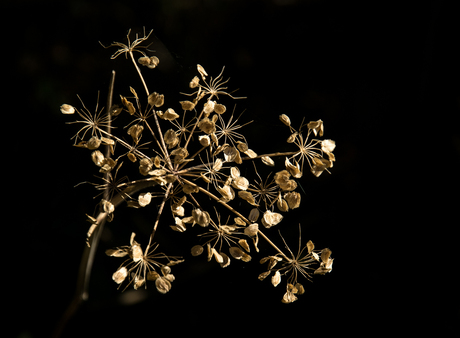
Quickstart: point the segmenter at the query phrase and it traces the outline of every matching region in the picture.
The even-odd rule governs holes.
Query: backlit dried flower
[[[265,141],[264,135],[243,133],[243,127],[254,121],[242,123],[234,110],[229,114],[220,97],[236,99],[227,88],[228,78],[223,77],[224,69],[216,76],[210,76],[202,65],[197,65],[197,72],[189,84],[193,92],[185,94],[190,100],[168,101],[168,107],[160,109],[165,103],[164,95],[151,91],[150,84],[160,85],[161,81],[146,81],[142,74],[147,70],[139,65],[152,69],[158,66],[159,58],[147,55],[149,32],[132,40],[128,32],[127,43],[114,42],[111,46],[118,47],[112,58],[124,54],[134,65],[144,91],[140,93],[125,84],[119,88],[130,88],[130,97],[114,93],[113,76],[110,87],[109,107],[90,112],[81,101],[82,110],[65,103],[60,107],[62,114],[76,116],[80,129],[72,138],[79,151],[91,150],[91,159],[99,172],[103,174],[102,183],[93,185],[99,190],[99,215],[88,216],[91,223],[87,241],[89,247],[99,238],[91,235],[105,219],[111,221],[123,200],[132,208],[147,207],[155,197],[151,234],[146,247],[135,241],[136,234],[132,233],[129,244],[105,251],[108,256],[119,258],[123,261],[112,276],[117,285],[131,286],[136,290],[151,284],[162,294],[169,292],[175,278],[170,267],[183,261],[156,251],[159,246],[152,242],[157,233],[167,236],[166,226],[180,234],[197,224],[193,230],[198,232],[199,243],[191,248],[191,256],[199,256],[206,251],[206,259],[223,267],[251,260],[251,250],[259,252],[258,240],[265,241],[275,252],[260,261],[268,263],[268,270],[258,275],[260,280],[270,277],[271,283],[276,286],[282,283],[286,286],[282,302],[292,304],[305,290],[298,280],[303,277],[308,279],[315,274],[322,275],[332,271],[332,261],[330,249],[316,250],[311,240],[302,248],[299,234],[299,250],[294,254],[285,241],[280,247],[267,236],[274,232],[268,229],[280,223],[285,212],[295,213],[301,206],[301,195],[296,190],[306,162],[315,176],[331,169],[335,161],[335,142],[329,139],[323,140],[314,138],[323,136],[324,128],[322,120],[301,123],[297,131],[286,114],[279,115],[280,123],[288,127],[286,136],[281,136],[281,141],[287,138],[286,151],[269,148],[278,141],[262,143],[262,149],[250,150],[248,136]],[[115,179],[125,158],[123,171],[134,169],[122,178]],[[257,168],[258,157],[268,167]],[[165,213],[171,219],[166,224],[164,220]],[[225,215],[226,221],[221,223],[222,210]],[[268,137],[273,138],[279,136],[277,131]],[[120,101],[113,105],[112,98]],[[280,168],[270,172],[276,165]],[[310,189],[301,189],[307,194]],[[209,214],[214,207],[215,213]]]

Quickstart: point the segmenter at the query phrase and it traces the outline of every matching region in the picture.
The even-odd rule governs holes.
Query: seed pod
[[[73,106],[66,104],[64,104],[60,106],[60,110],[62,114],[74,114],[75,112],[75,108]]]
[[[291,122],[288,116],[284,114],[283,114],[279,116],[279,118],[286,126],[290,126]]]
[[[198,86],[199,82],[199,79],[196,75],[191,81],[189,84],[189,87],[192,88],[196,88]]]

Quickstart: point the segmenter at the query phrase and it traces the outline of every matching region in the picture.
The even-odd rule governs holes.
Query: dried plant
[[[224,69],[215,77],[209,76],[203,66],[197,65],[197,75],[188,83],[192,93],[184,93],[184,100],[174,104],[166,100],[169,96],[151,91],[139,66],[145,66],[149,72],[160,64],[157,57],[148,55],[147,43],[150,33],[137,36],[132,43],[128,31],[127,44],[116,42],[104,48],[117,48],[111,59],[124,55],[130,59],[142,83],[142,89],[131,87],[120,95],[119,104],[113,104],[114,76],[113,72],[106,109],[97,110],[93,115],[83,104],[81,109],[67,104],[60,106],[63,114],[76,114],[80,117],[72,123],[81,127],[73,138],[76,146],[90,150],[90,156],[95,166],[103,176],[100,183],[94,183],[95,188],[103,193],[97,214],[88,218],[91,224],[87,237],[87,253],[83,259],[80,285],[81,298],[85,299],[88,278],[100,231],[106,220],[111,221],[120,204],[125,202],[130,208],[146,208],[154,204],[152,211],[155,215],[149,240],[144,251],[132,232],[129,245],[107,250],[106,254],[113,257],[123,257],[124,261],[111,277],[118,284],[137,289],[153,282],[159,293],[169,292],[174,278],[171,266],[183,262],[183,258],[157,252],[159,245],[153,243],[155,234],[160,227],[166,231],[198,231],[197,242],[190,245],[191,256],[207,255],[207,260],[216,262],[223,267],[228,267],[233,259],[247,262],[251,260],[251,250],[259,251],[259,241],[266,241],[273,250],[273,254],[261,259],[260,263],[268,263],[268,270],[258,276],[262,280],[272,273],[271,281],[274,286],[279,285],[283,275],[287,276],[286,291],[282,299],[283,303],[292,303],[304,290],[299,278],[310,279],[312,274],[324,274],[332,270],[331,250],[327,249],[316,251],[311,240],[302,248],[299,237],[299,250],[296,255],[286,246],[283,250],[269,238],[270,228],[275,227],[283,220],[283,214],[300,206],[301,194],[295,190],[308,162],[308,168],[316,178],[333,167],[335,142],[328,139],[317,139],[324,134],[323,120],[302,123],[298,129],[293,127],[288,116],[284,114],[278,116],[285,127],[288,146],[292,146],[292,150],[285,152],[251,150],[242,129],[250,122],[240,122],[242,116],[235,116],[235,110],[229,113],[221,98],[238,99],[227,87],[229,80],[224,77]],[[261,177],[259,166],[275,167],[275,160],[285,164],[283,169]],[[130,177],[116,178],[122,163],[130,168]],[[111,123],[128,120],[124,125],[114,128]]]

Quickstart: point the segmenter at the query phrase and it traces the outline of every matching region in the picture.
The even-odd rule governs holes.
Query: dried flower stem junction
[[[260,154],[249,148],[246,138],[240,131],[243,126],[227,109],[221,98],[239,99],[226,90],[229,79],[224,79],[222,70],[216,78],[210,77],[201,65],[197,65],[197,74],[189,83],[192,93],[184,93],[187,97],[176,105],[167,101],[167,97],[149,89],[140,66],[146,67],[148,71],[157,67],[160,61],[156,56],[149,56],[146,43],[151,33],[141,35],[136,35],[132,43],[128,32],[127,43],[115,42],[104,48],[117,47],[112,60],[123,54],[132,62],[141,81],[145,94],[140,96],[133,87],[129,87],[129,93],[120,95],[119,103],[112,104],[114,72],[112,76],[107,109],[91,114],[84,104],[82,110],[68,104],[61,105],[61,113],[70,115],[75,113],[81,118],[69,123],[81,125],[81,129],[73,137],[75,146],[90,150],[93,163],[102,175],[104,183],[94,185],[103,192],[97,215],[87,217],[91,225],[87,233],[88,257],[93,255],[104,221],[113,221],[115,211],[123,202],[134,208],[144,208],[151,204],[158,206],[150,237],[145,250],[135,239],[136,234],[132,232],[129,245],[107,250],[107,255],[125,259],[113,275],[116,284],[141,288],[151,281],[160,293],[168,293],[175,278],[170,267],[182,262],[182,258],[157,252],[159,245],[153,242],[157,230],[169,221],[169,231],[183,232],[196,225],[205,232],[197,236],[207,242],[191,246],[191,254],[196,257],[206,251],[208,261],[214,260],[224,268],[233,260],[250,261],[251,245],[258,252],[259,239],[265,240],[276,252],[262,259],[261,263],[268,263],[268,270],[258,277],[262,280],[272,273],[272,284],[277,287],[283,275],[287,276],[286,292],[281,300],[285,303],[292,303],[305,290],[298,280],[300,276],[310,279],[312,274],[325,274],[333,269],[330,249],[315,250],[311,240],[302,248],[295,256],[286,244],[286,252],[269,239],[270,228],[283,221],[283,214],[300,206],[301,196],[296,190],[298,181],[303,175],[305,162],[316,178],[333,167],[335,142],[331,140],[313,138],[324,134],[323,121],[302,122],[299,129],[295,129],[287,115],[283,114],[278,117],[287,128],[287,143],[294,148],[286,152],[270,151]],[[262,179],[257,169],[258,165],[274,167],[276,158],[284,160],[284,169],[275,172]],[[125,161],[130,164],[134,180],[125,179],[116,180],[117,172]],[[112,128],[112,121],[130,119],[124,128]],[[253,169],[259,181],[241,175]],[[221,216],[223,212],[234,216],[221,225]],[[87,276],[92,263],[86,262],[85,266]]]

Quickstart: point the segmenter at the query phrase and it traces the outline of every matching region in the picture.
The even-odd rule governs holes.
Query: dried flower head
[[[108,47],[117,47],[112,59],[122,54],[129,58],[142,83],[142,94],[138,88],[124,86],[123,92],[113,95],[113,84],[109,97],[120,100],[106,109],[96,109],[94,115],[82,104],[83,110],[65,103],[59,108],[63,114],[76,116],[81,127],[74,137],[76,146],[90,150],[90,157],[96,168],[103,175],[101,184],[93,184],[101,194],[97,216],[88,216],[91,223],[87,241],[89,245],[98,239],[92,235],[105,219],[112,220],[124,200],[132,208],[154,208],[155,218],[152,225],[149,242],[145,249],[136,241],[134,232],[128,245],[105,251],[109,256],[126,258],[111,277],[117,284],[132,285],[136,290],[152,281],[160,293],[168,293],[175,278],[171,271],[172,265],[182,262],[181,258],[157,252],[158,244],[152,244],[157,231],[198,232],[199,243],[191,247],[192,257],[206,253],[208,261],[216,262],[222,267],[228,267],[232,260],[247,262],[252,259],[251,249],[259,252],[258,241],[266,241],[275,253],[261,260],[268,263],[268,271],[260,275],[260,280],[271,274],[272,285],[279,285],[288,276],[283,303],[294,302],[305,290],[298,280],[299,275],[309,279],[312,274],[324,274],[332,270],[332,260],[329,248],[316,253],[311,241],[301,248],[295,256],[289,248],[279,248],[268,236],[284,219],[283,214],[301,208],[302,200],[298,180],[302,178],[305,159],[315,177],[332,168],[334,160],[335,141],[309,138],[324,135],[324,124],[321,120],[302,123],[298,131],[293,127],[291,119],[284,113],[278,118],[289,130],[287,145],[289,151],[272,150],[273,144],[267,144],[265,149],[253,150],[244,129],[250,122],[242,122],[242,116],[228,111],[221,98],[240,99],[227,90],[228,79],[223,78],[224,67],[216,77],[210,76],[202,65],[197,65],[197,72],[189,82],[192,93],[183,94],[190,98],[173,103],[169,96],[151,90],[142,72],[161,67],[158,57],[146,54],[151,33],[144,33],[132,41],[128,32],[127,43],[114,42]],[[259,164],[275,171],[260,175]],[[129,175],[117,180],[118,170],[129,171]],[[123,123],[119,128],[112,126],[114,121]],[[320,264],[311,274],[313,264]]]

